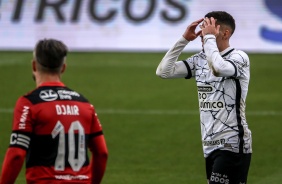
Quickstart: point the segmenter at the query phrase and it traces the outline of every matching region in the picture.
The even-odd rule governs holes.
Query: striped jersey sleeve
[[[32,104],[26,99],[24,97],[20,97],[16,103],[16,105],[14,111],[13,122],[13,126],[11,135],[10,140],[10,147],[18,147],[27,150],[29,147],[30,142],[31,138],[31,134],[33,130],[32,127],[31,108]]]

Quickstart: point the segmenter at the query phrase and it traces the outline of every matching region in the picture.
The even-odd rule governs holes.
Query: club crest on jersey
[[[44,90],[40,91],[39,96],[42,100],[47,101],[53,101],[57,99],[58,98],[58,94],[53,90],[51,89],[47,89],[49,90]]]

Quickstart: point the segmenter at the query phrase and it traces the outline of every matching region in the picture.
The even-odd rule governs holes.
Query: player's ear
[[[37,71],[36,66],[36,61],[34,60],[32,60],[32,71],[35,72]]]
[[[223,32],[222,39],[225,40],[229,39],[230,37],[230,31],[227,29],[226,28]]]
[[[65,73],[64,72],[66,68],[66,63],[63,63],[63,65],[61,69],[61,73]]]
[[[229,29],[225,29],[224,35],[225,39],[229,39],[231,37],[232,33],[231,29],[227,28]]]

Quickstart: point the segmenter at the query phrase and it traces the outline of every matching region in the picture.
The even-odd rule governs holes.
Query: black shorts
[[[247,177],[250,164],[251,160],[251,154],[242,154],[224,150],[215,150],[211,155],[206,158],[206,173],[209,184],[246,184],[247,182]]]

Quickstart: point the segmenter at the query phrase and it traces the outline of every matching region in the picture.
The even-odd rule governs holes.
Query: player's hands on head
[[[193,41],[195,39],[200,35],[201,35],[202,30],[201,30],[196,33],[196,28],[204,19],[202,18],[198,20],[191,23],[186,29],[183,35],[184,38],[189,41]]]
[[[208,34],[212,34],[216,36],[217,37],[219,33],[220,25],[216,25],[216,18],[215,20],[212,16],[211,18],[206,17],[203,22],[203,24],[199,27],[203,30],[201,30],[202,32],[202,36],[204,36]]]

